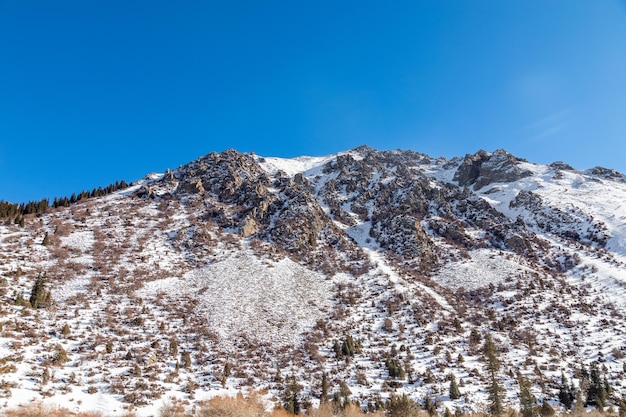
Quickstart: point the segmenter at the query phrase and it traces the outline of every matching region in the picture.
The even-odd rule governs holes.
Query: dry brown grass
[[[103,417],[102,414],[95,412],[84,412],[76,413],[61,407],[47,406],[39,403],[23,406],[17,409],[6,411],[2,413],[2,416],[11,417]],[[135,414],[128,414],[124,417],[133,417]]]
[[[203,402],[195,413],[185,412],[180,403],[165,404],[159,412],[158,417],[289,417],[293,416],[284,410],[266,411],[258,395],[254,394],[245,399],[241,394],[235,397],[217,397],[211,400]],[[82,412],[76,413],[61,407],[46,406],[40,403],[35,403],[15,409],[2,412],[0,416],[7,417],[105,417],[105,415],[95,412]],[[308,411],[307,416],[314,417],[382,417],[386,415],[383,411],[372,413],[365,413],[356,406],[350,405],[342,410],[337,410],[330,404],[323,404],[319,408]],[[566,412],[558,409],[556,416],[593,417],[616,417],[616,413],[606,412],[602,413],[596,410],[586,411],[582,408]],[[512,408],[503,413],[505,417],[519,417],[520,413]],[[485,413],[471,413],[462,415],[462,417],[486,417]],[[425,417],[429,414],[422,410],[416,416]],[[123,417],[135,417],[134,413],[128,413]]]
[[[262,404],[254,397],[247,399],[240,395],[234,398],[228,397],[217,397],[203,404],[197,413],[197,417],[263,417],[267,415]]]

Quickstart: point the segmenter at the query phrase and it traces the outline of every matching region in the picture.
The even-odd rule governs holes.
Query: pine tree
[[[531,385],[527,378],[525,378],[519,371],[517,374],[517,380],[519,385],[520,393],[520,410],[523,417],[536,417],[536,400],[535,396],[531,393]]]
[[[50,300],[50,292],[46,288],[46,283],[45,274],[39,274],[33,286],[29,300],[32,307],[36,309],[47,306]]]
[[[587,400],[586,405],[594,405],[598,410],[602,410],[606,407],[607,391],[607,386],[605,385],[605,381],[599,368],[597,362],[592,362],[589,374],[589,387],[587,391]]]
[[[457,384],[455,375],[454,374],[450,374],[451,376],[449,390],[449,396],[451,400],[455,400],[461,397],[461,394],[459,388]]]
[[[436,403],[432,401],[429,397],[426,397],[424,401],[424,408],[427,412],[429,416],[430,417],[436,417],[437,415],[436,407]]]
[[[321,387],[320,402],[323,403],[327,402],[329,393],[330,386],[326,373],[323,373],[322,376]]]
[[[273,381],[277,383],[282,383],[283,381],[283,380],[280,368],[277,368],[276,371]]]
[[[232,366],[231,368],[231,366],[229,362],[225,363],[222,374],[223,374],[223,376],[227,378],[230,377],[231,373]]]
[[[291,414],[296,415],[300,414],[301,408],[300,392],[302,388],[296,381],[294,376],[289,376],[286,381],[283,394],[283,407],[287,412]]]
[[[335,402],[340,408],[345,409],[350,403],[350,397],[352,393],[348,386],[344,381],[340,381],[338,390],[334,394],[334,398]]]
[[[563,405],[567,409],[571,409],[574,401],[575,396],[574,387],[569,384],[567,379],[562,371],[561,376],[561,383],[559,387],[559,392],[558,396],[559,400]]]
[[[181,360],[180,360],[182,368],[187,369],[191,367],[191,362],[192,364],[190,352],[186,351],[185,351],[181,353]]]
[[[470,346],[478,345],[481,341],[481,337],[479,332],[474,328],[472,328],[471,332],[470,330],[469,342]]]
[[[489,380],[487,388],[489,401],[489,410],[491,415],[498,417],[502,415],[504,410],[502,395],[504,391],[500,384],[498,376],[498,372],[500,368],[500,364],[497,356],[497,352],[490,334],[486,334],[484,338],[484,342],[482,351],[486,362],[486,367],[489,374]]]
[[[21,292],[17,292],[15,296],[15,305],[20,306],[24,305],[25,299],[24,301],[23,295]]]
[[[399,379],[405,379],[405,372],[399,359],[393,358],[388,357],[385,362],[390,378]]]
[[[345,339],[342,344],[341,349],[343,355],[349,357],[353,357],[355,352],[355,345],[352,336],[348,335]]]
[[[340,345],[338,341],[336,339],[333,346],[333,350],[335,354],[336,359],[338,360],[342,359],[342,350]]]
[[[224,387],[226,386],[226,382],[228,378],[230,375],[231,368],[230,363],[226,362],[224,365],[224,369],[222,369],[222,375],[221,377],[222,387]]]
[[[406,394],[402,394],[401,396],[392,395],[387,402],[386,405],[387,412],[390,417],[414,417],[418,416],[419,412],[419,408],[415,402],[409,398],[408,398]]]
[[[169,349],[169,351],[171,355],[175,356],[178,355],[178,343],[175,337],[170,340]]]

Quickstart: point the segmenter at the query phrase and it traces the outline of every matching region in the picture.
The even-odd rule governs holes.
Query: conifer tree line
[[[90,191],[82,191],[78,194],[74,193],[69,197],[55,197],[51,204],[49,199],[44,199],[37,201],[33,201],[17,204],[5,201],[0,201],[0,218],[9,219],[15,219],[16,224],[20,223],[24,215],[34,214],[39,215],[44,214],[49,208],[68,207],[73,204],[91,198],[104,196],[123,189],[127,188],[131,185],[122,180],[111,184],[105,187],[97,187]]]

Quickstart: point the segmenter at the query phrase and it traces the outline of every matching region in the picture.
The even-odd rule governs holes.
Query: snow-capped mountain
[[[421,403],[427,397],[442,410],[484,410],[487,402],[487,375],[479,343],[488,332],[497,344],[507,404],[518,407],[517,372],[529,379],[535,396],[558,406],[563,374],[585,400],[585,370],[596,367],[606,381],[608,403],[615,403],[626,394],[626,185],[624,175],[602,167],[580,172],[564,163],[536,165],[501,150],[445,160],[410,151],[380,151],[364,146],[335,155],[281,159],[228,151],[210,154],[163,174],[152,174],[124,190],[26,218],[22,228],[9,219],[0,227],[0,275],[2,279],[0,350],[0,407],[12,407],[38,398],[74,409],[121,414],[130,408],[140,415],[150,415],[171,398],[186,400],[188,407],[212,396],[254,390],[263,394],[269,406],[280,401],[285,378],[293,376],[302,386],[301,398],[314,405],[320,402],[322,377],[326,375],[333,393],[374,409],[392,395],[405,394]],[[461,398],[451,398],[448,387],[453,376],[460,386]],[[36,281],[43,284],[50,296],[35,300]]]

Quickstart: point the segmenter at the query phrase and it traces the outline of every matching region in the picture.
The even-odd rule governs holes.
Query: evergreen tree
[[[393,358],[388,357],[385,362],[390,378],[399,379],[405,379],[405,372],[399,359]]]
[[[490,334],[487,333],[484,338],[484,342],[482,350],[486,362],[486,366],[489,376],[489,380],[487,388],[488,394],[490,415],[498,417],[501,416],[504,410],[502,395],[504,391],[499,381],[498,374],[500,367],[496,349]]]
[[[404,370],[407,378],[407,382],[411,384],[415,383],[414,379],[413,370],[410,363],[410,360],[407,358],[404,363]]]
[[[597,409],[602,410],[606,407],[607,391],[607,387],[608,383],[606,384],[597,362],[592,362],[589,374],[589,387],[587,391],[587,400],[586,405],[591,405],[596,406]]]
[[[436,417],[437,415],[436,407],[436,403],[432,401],[429,397],[426,397],[424,401],[424,408],[427,412],[429,416],[430,417]]]
[[[320,402],[323,403],[327,402],[329,393],[330,386],[326,373],[323,373],[322,376],[321,387]]]
[[[574,387],[569,384],[567,379],[562,371],[561,376],[561,383],[559,387],[559,392],[558,396],[559,400],[563,406],[567,409],[571,409],[575,398],[575,394]]]
[[[481,341],[481,337],[479,332],[474,328],[472,328],[471,332],[470,330],[469,342],[470,346],[478,345]]]
[[[340,381],[338,390],[333,394],[334,400],[337,406],[341,408],[341,409],[345,409],[350,403],[350,397],[352,393],[348,386],[344,381]]]
[[[25,299],[24,301],[23,294],[20,292],[16,292],[15,299],[15,305],[20,306],[24,305]]]
[[[536,400],[535,396],[531,393],[531,385],[527,378],[525,378],[518,370],[517,376],[517,380],[519,385],[520,393],[520,410],[523,417],[536,417]]]
[[[296,415],[300,414],[301,408],[300,392],[302,388],[296,381],[294,376],[289,376],[286,380],[283,395],[283,407],[287,412],[291,414]]]
[[[178,355],[178,343],[175,337],[170,340],[169,349],[170,354],[175,356]]]
[[[408,398],[406,394],[402,394],[401,396],[392,395],[388,400],[386,404],[387,413],[391,417],[414,417],[418,416],[419,412],[419,408],[415,402],[409,398]]]
[[[280,368],[277,367],[276,372],[274,376],[274,382],[278,383],[282,383],[283,381],[283,380]]]
[[[454,374],[450,374],[451,378],[450,381],[449,392],[449,396],[451,400],[455,400],[461,397],[461,394],[459,388],[457,384],[455,375]]]
[[[190,352],[186,351],[185,351],[181,353],[181,361],[180,359],[181,367],[185,369],[186,369],[190,368],[192,363],[191,358]]]
[[[343,355],[349,357],[353,357],[355,352],[355,345],[352,336],[348,335],[345,339],[342,344],[341,349]]]
[[[32,307],[36,309],[47,306],[50,300],[50,292],[46,288],[46,283],[45,274],[39,274],[33,286],[29,300]]]
[[[333,347],[333,350],[335,354],[337,360],[343,359],[342,358],[342,351],[339,341],[335,340]]]
[[[50,380],[50,373],[48,367],[46,367],[43,372],[42,375],[42,380],[41,384],[44,385],[48,384],[48,383]]]
[[[225,363],[222,374],[222,376],[224,380],[229,377],[230,377],[232,368],[230,364],[231,363]]]

